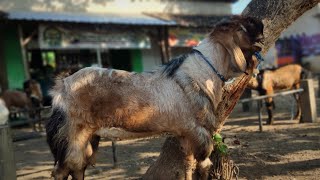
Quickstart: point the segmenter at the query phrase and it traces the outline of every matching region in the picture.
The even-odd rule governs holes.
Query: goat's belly
[[[119,140],[134,139],[138,138],[149,137],[155,135],[161,134],[162,133],[150,132],[133,132],[127,131],[121,128],[117,128],[114,127],[110,128],[104,128],[97,131],[96,132],[95,134],[102,137],[108,138],[112,140]]]

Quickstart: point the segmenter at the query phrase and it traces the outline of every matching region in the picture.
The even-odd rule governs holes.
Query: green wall
[[[24,65],[23,62],[20,45],[18,33],[17,26],[7,26],[5,30],[3,31],[4,37],[3,35],[4,41],[4,58],[6,63],[8,82],[9,89],[22,89],[23,87],[23,83],[25,79]]]
[[[142,56],[141,50],[132,50],[131,53],[132,69],[132,71],[138,72],[142,72],[143,71]]]

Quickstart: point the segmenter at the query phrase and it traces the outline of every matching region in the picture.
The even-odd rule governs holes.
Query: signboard
[[[199,30],[193,29],[175,28],[170,28],[169,31],[169,46],[172,47],[193,47],[199,44],[201,40],[202,40],[205,38],[206,32],[199,32]]]
[[[39,25],[39,44],[41,49],[95,49],[99,48],[104,49],[136,49],[151,48],[150,38],[147,34],[141,31],[137,32],[128,31],[126,32],[118,30],[114,30],[102,31],[104,30],[96,31],[83,31],[78,29],[54,26]]]

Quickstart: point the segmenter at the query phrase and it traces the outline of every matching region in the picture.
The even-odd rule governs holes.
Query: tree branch
[[[263,49],[263,54],[267,52],[270,47],[279,37],[282,31],[286,29],[289,26],[306,11],[316,6],[320,1],[320,0],[252,0],[244,10],[241,15],[255,17],[263,21],[264,27],[265,45]]]

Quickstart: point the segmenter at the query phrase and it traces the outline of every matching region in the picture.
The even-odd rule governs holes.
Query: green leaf
[[[213,140],[218,143],[222,142],[222,136],[219,134],[217,133],[213,135]]]
[[[220,152],[225,155],[228,153],[228,148],[226,144],[221,143],[217,146],[219,151]]]

